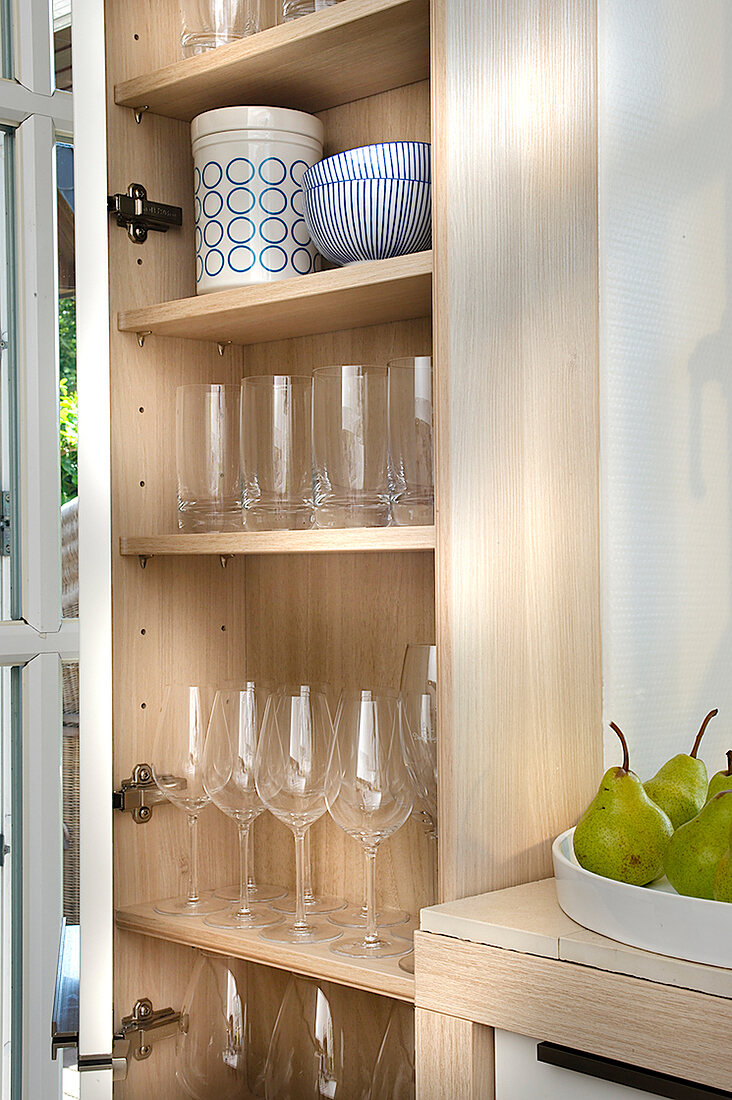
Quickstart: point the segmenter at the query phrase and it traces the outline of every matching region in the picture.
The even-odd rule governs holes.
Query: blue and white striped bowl
[[[374,144],[346,151],[322,160],[311,166],[303,176],[303,188],[349,180],[372,179],[400,179],[431,183],[431,147],[427,142],[397,141]]]
[[[334,264],[343,265],[354,262],[388,258],[422,251],[431,247],[431,184],[419,181],[395,179],[364,179],[342,181],[304,188],[304,219],[313,242],[320,253]]]

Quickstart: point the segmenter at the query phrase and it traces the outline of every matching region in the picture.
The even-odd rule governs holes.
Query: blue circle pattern
[[[302,275],[319,269],[318,258],[303,219],[303,196],[300,187],[303,174],[310,165],[299,159],[288,166],[279,157],[267,157],[257,167],[245,157],[234,157],[225,167],[211,160],[201,170],[194,168],[196,231],[196,281],[200,282],[204,274],[214,278],[226,269],[238,273],[246,273],[258,263],[264,270],[275,274],[284,271],[289,264],[292,271]],[[258,225],[247,215],[257,206],[266,215]],[[256,175],[265,186],[258,194],[248,186]],[[291,225],[281,216],[289,207],[298,219]],[[221,221],[217,220],[225,206],[231,216],[226,225],[226,210]],[[255,236],[262,241],[261,251],[254,243]],[[288,177],[296,191],[291,192]]]

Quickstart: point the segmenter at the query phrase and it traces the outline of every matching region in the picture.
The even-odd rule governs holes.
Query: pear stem
[[[623,733],[619,727],[614,722],[610,722],[610,728],[616,733],[620,740],[623,748],[623,757],[622,770],[626,772],[629,771],[629,755],[627,743]]]
[[[704,719],[696,738],[694,745],[690,754],[691,758],[696,758],[699,746],[708,724],[712,718],[718,714],[718,708],[715,708],[708,713]]]
[[[726,774],[732,777],[732,750],[728,750],[727,754],[727,760],[728,766]]]

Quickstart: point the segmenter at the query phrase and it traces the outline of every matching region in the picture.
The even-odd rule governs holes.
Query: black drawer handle
[[[628,1087],[673,1100],[717,1100],[732,1097],[732,1093],[653,1071],[551,1043],[541,1042],[537,1044],[537,1061]]]

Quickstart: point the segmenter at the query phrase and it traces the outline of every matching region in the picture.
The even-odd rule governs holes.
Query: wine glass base
[[[331,924],[325,921],[311,920],[308,913],[307,918],[308,925],[307,930],[301,931],[296,930],[293,922],[288,921],[266,929],[260,932],[260,937],[269,941],[291,944],[309,944],[332,941],[343,934]]]
[[[250,902],[267,902],[284,897],[288,891],[282,886],[267,884],[255,884],[249,886],[249,894]],[[239,887],[237,883],[230,886],[219,888],[214,893],[214,897],[230,901],[237,901],[239,897]]]
[[[410,953],[398,959],[398,965],[403,971],[412,975],[414,974],[414,953],[410,951]]]
[[[413,944],[414,932],[418,930],[418,926],[413,922],[408,923],[390,928],[390,936],[396,937],[398,939],[407,941],[412,946]]]
[[[227,909],[227,902],[212,897],[202,897],[192,903],[185,897],[166,899],[156,902],[154,906],[155,911],[161,914],[197,917],[221,911]]]
[[[344,909],[331,914],[328,919],[336,926],[343,927],[366,929],[366,916],[362,906],[348,906]],[[410,920],[409,915],[406,911],[394,908],[382,907],[376,911],[376,922],[378,927],[391,927],[396,925],[405,924]]]
[[[346,908],[346,899],[326,896],[317,896],[311,901],[306,900],[305,905],[306,914],[321,914],[334,912]],[[276,912],[293,915],[296,911],[296,897],[294,893],[288,892],[283,898],[275,900],[271,906]]]
[[[406,941],[392,940],[385,936],[380,935],[374,943],[368,943],[361,937],[342,939],[331,945],[330,950],[340,955],[358,958],[384,958],[407,954],[411,950]]]
[[[204,923],[213,927],[235,929],[245,931],[283,923],[284,917],[274,913],[268,908],[254,905],[250,907],[249,915],[244,915],[239,913],[236,906],[224,912],[217,913],[205,918]]]

